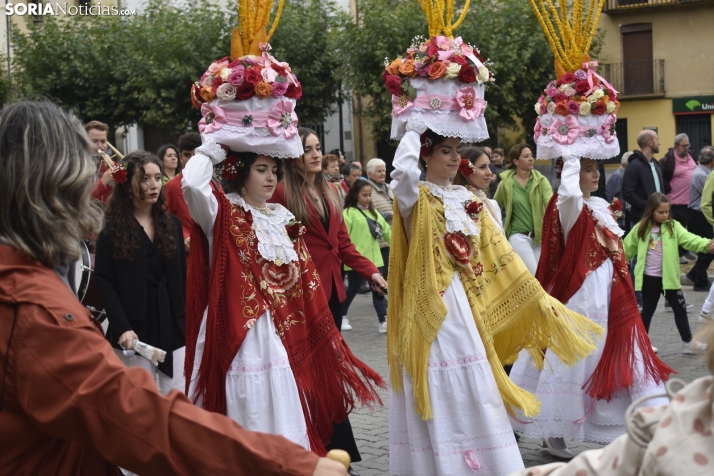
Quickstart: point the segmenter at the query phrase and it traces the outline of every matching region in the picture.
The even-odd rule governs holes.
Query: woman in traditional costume
[[[287,63],[280,63],[271,56],[262,18],[254,18],[255,32],[246,27],[233,35],[231,57],[213,63],[192,90],[192,99],[201,107],[203,118],[199,124],[203,143],[182,173],[184,197],[195,223],[189,262],[188,282],[186,374],[189,396],[199,407],[226,414],[249,430],[280,434],[323,456],[333,432],[333,423],[343,421],[358,400],[365,405],[380,401],[372,384],[383,385],[380,377],[351,353],[334,323],[317,271],[302,239],[305,229],[284,206],[268,203],[282,174],[282,160],[303,155],[294,108],[300,85]],[[214,166],[221,164],[226,193],[210,185]],[[256,16],[266,5],[241,2],[241,15]]]
[[[501,366],[525,347],[542,359],[542,348],[551,348],[572,364],[596,348],[590,338],[600,328],[548,296],[524,265],[478,199],[464,187],[449,185],[461,163],[457,150],[460,140],[473,143],[488,138],[484,116],[483,84],[491,78],[477,51],[452,36],[452,18],[425,2],[431,39],[408,49],[407,56],[388,65],[384,80],[393,96],[392,138],[401,140],[395,156],[391,186],[396,198],[390,261],[388,328],[388,355],[390,367],[390,474],[397,475],[452,476],[479,474],[504,476],[524,467],[507,415],[514,406],[533,416],[539,409],[534,396],[512,384]],[[426,170],[426,181],[419,182],[420,166]],[[451,79],[444,80],[446,70],[451,72]]]
[[[483,203],[485,212],[489,213],[491,219],[499,228],[502,233],[504,232],[502,221],[502,213],[497,201],[487,197],[486,192],[489,188],[493,174],[490,167],[491,160],[485,150],[474,146],[464,147],[459,149],[461,159],[457,175],[453,181],[453,185],[462,185],[471,192]]]
[[[607,444],[625,432],[625,410],[638,397],[664,392],[662,383],[674,371],[654,355],[639,314],[621,238],[624,233],[618,225],[610,205],[605,200],[591,195],[598,187],[597,161],[617,156],[620,149],[614,132],[618,103],[615,89],[594,71],[596,63],[590,61],[587,53],[594,26],[577,24],[574,13],[572,29],[583,28],[575,49],[562,56],[555,47],[557,81],[550,82],[536,106],[540,115],[535,128],[538,159],[559,159],[562,166],[560,187],[550,202],[545,217],[543,232],[543,251],[536,276],[546,290],[572,310],[581,313],[608,330],[606,339],[598,344],[598,350],[576,365],[568,368],[548,348],[545,369],[537,369],[529,355],[522,353],[509,374],[514,382],[535,393],[542,404],[540,414],[527,422],[517,421],[514,426],[526,436],[543,438],[552,454],[566,458],[572,457],[563,438]],[[649,406],[668,403],[666,398],[648,400]],[[554,44],[560,40],[544,26],[549,41]],[[548,12],[531,2],[540,19]],[[582,0],[576,0],[573,7],[576,12],[582,8]]]

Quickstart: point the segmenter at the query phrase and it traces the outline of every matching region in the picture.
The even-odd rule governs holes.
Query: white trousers
[[[541,252],[541,245],[535,245],[533,239],[525,234],[516,233],[509,236],[508,241],[527,267],[531,274],[535,275]]]
[[[714,306],[714,286],[712,286],[704,303],[701,310],[702,313],[707,315],[713,310]]]
[[[125,356],[122,350],[114,349],[114,351],[120,360],[128,367],[139,367],[143,368],[157,381],[159,390],[163,395],[167,395],[170,391],[175,389],[185,393],[184,363],[185,359],[185,346],[173,351],[173,377],[170,377],[163,373],[146,358],[137,354],[130,356]]]

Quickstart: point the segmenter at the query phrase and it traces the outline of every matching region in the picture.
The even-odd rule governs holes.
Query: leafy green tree
[[[170,133],[180,133],[190,123],[195,128],[201,114],[192,107],[189,95],[191,86],[213,61],[229,55],[231,30],[237,25],[237,10],[227,12],[211,2],[201,1],[183,9],[164,2],[154,3],[135,17],[125,18],[106,16],[61,18],[45,16],[43,22],[29,24],[29,34],[14,30],[14,62],[15,78],[22,95],[46,97],[71,110],[84,120],[101,120],[114,128],[133,124],[148,125]],[[306,4],[298,1],[286,2],[280,23],[271,41],[276,59],[289,62],[303,85],[303,97],[297,107],[302,122],[323,122],[337,96],[339,80],[335,72],[340,64],[333,45],[339,33],[338,26],[348,21],[330,2],[324,7],[316,0]]]
[[[491,138],[495,140],[497,127],[515,128],[517,118],[521,118],[526,131],[532,130],[536,115],[533,106],[547,83],[554,75],[552,53],[527,1],[517,0],[472,0],[465,21],[456,32],[466,42],[477,48],[489,62],[489,69],[495,74],[496,82],[489,84],[486,94],[488,105],[486,116]],[[384,87],[382,80],[385,58],[393,59],[404,54],[413,37],[419,35],[426,36],[427,28],[426,21],[417,1],[371,0],[358,0],[359,22],[348,25],[340,48],[347,60],[343,73],[346,85],[356,94],[370,97],[371,101],[362,114],[372,128],[378,141],[388,141],[391,127],[391,97]]]
[[[349,16],[329,1],[313,0],[304,1],[294,0],[285,2],[279,25],[270,41],[276,59],[288,62],[301,83],[303,90],[302,99],[297,103],[296,110],[301,123],[321,123],[332,112],[337,101],[340,84],[339,70],[343,60],[339,54],[338,47],[344,27],[349,21]]]
[[[209,2],[201,2],[186,10],[160,3],[155,4],[138,16],[126,19],[109,16],[59,18],[45,16],[43,22],[30,24],[27,36],[14,30],[14,65],[16,80],[25,96],[42,95],[75,112],[83,120],[97,119],[115,127],[137,123],[149,125],[168,132],[179,132],[185,129],[189,119],[197,120],[198,114],[192,107],[188,93],[192,82],[198,79],[208,64],[229,52],[229,32],[235,18]],[[200,28],[196,25],[210,25],[210,28]]]

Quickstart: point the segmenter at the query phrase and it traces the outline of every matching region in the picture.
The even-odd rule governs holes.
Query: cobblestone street
[[[387,475],[389,466],[389,417],[387,405],[387,391],[380,392],[385,406],[372,409],[358,409],[350,417],[362,456],[363,460],[353,466],[363,476]],[[386,342],[386,334],[378,334],[378,323],[370,294],[356,296],[350,310],[349,319],[354,330],[342,333],[355,354],[387,379]],[[706,365],[695,355],[682,355],[682,344],[674,323],[673,313],[664,309],[664,297],[661,298],[651,326],[651,340],[653,345],[659,349],[659,356],[679,373],[677,377],[689,382],[697,378],[707,375]],[[519,444],[526,467],[552,462],[559,461],[540,446],[540,440],[524,438]],[[691,285],[682,287],[687,301],[695,306],[689,310],[689,321],[693,331],[696,329],[697,316],[708,293],[693,292]],[[601,447],[596,444],[569,442],[570,449],[576,454],[587,449]]]

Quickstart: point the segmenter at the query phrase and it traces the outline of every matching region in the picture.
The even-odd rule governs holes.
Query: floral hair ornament
[[[626,216],[625,215],[623,211],[623,206],[621,201],[616,197],[615,197],[609,207],[610,207],[611,210],[615,219],[618,220],[622,219]]]
[[[465,177],[467,178],[473,174],[476,170],[475,166],[469,160],[461,158],[459,166],[458,169],[461,174]]]
[[[234,153],[229,152],[225,160],[223,161],[221,173],[223,177],[227,180],[233,180],[237,178],[238,173],[245,165],[238,156]]]
[[[588,0],[588,6],[584,8],[585,0],[574,0],[569,12],[563,3],[559,13],[554,10],[549,0],[529,0],[531,5],[555,56],[555,70],[556,78],[548,83],[535,106],[538,116],[534,130],[536,146],[536,158],[540,160],[587,157],[597,160],[609,159],[620,154],[615,130],[616,114],[620,105],[617,99],[618,91],[603,77],[596,72],[598,63],[590,59],[588,52],[595,34],[604,0]]]
[[[128,180],[128,176],[126,168],[126,164],[122,165],[117,164],[112,161],[106,154],[101,154],[103,160],[107,166],[111,173],[112,178],[116,184],[124,183]]]
[[[420,136],[420,143],[421,147],[420,152],[420,156],[426,156],[430,155],[432,151],[433,141],[432,137],[430,135],[428,130]]]
[[[418,0],[427,19],[429,38],[416,37],[404,56],[391,61],[385,57],[385,69],[383,77],[386,89],[392,94],[392,139],[401,139],[406,132],[407,121],[417,119],[441,136],[461,138],[464,142],[479,142],[489,138],[484,115],[486,104],[484,97],[485,86],[494,79],[479,51],[463,41],[462,37],[454,37],[453,31],[463,22],[471,0],[465,0],[455,21],[454,16],[459,10],[454,0]]]
[[[302,95],[302,86],[288,64],[279,61],[270,54],[272,48],[268,42],[278,25],[285,0],[279,0],[270,26],[271,14],[275,0],[239,0],[239,26],[232,31],[230,57],[225,57],[212,63],[198,81],[192,85],[190,96],[194,107],[201,110],[202,118],[198,125],[203,141],[208,140],[224,145],[237,152],[250,152],[277,158],[293,158],[303,155],[302,144],[297,134],[298,116],[294,113],[296,102]]]

